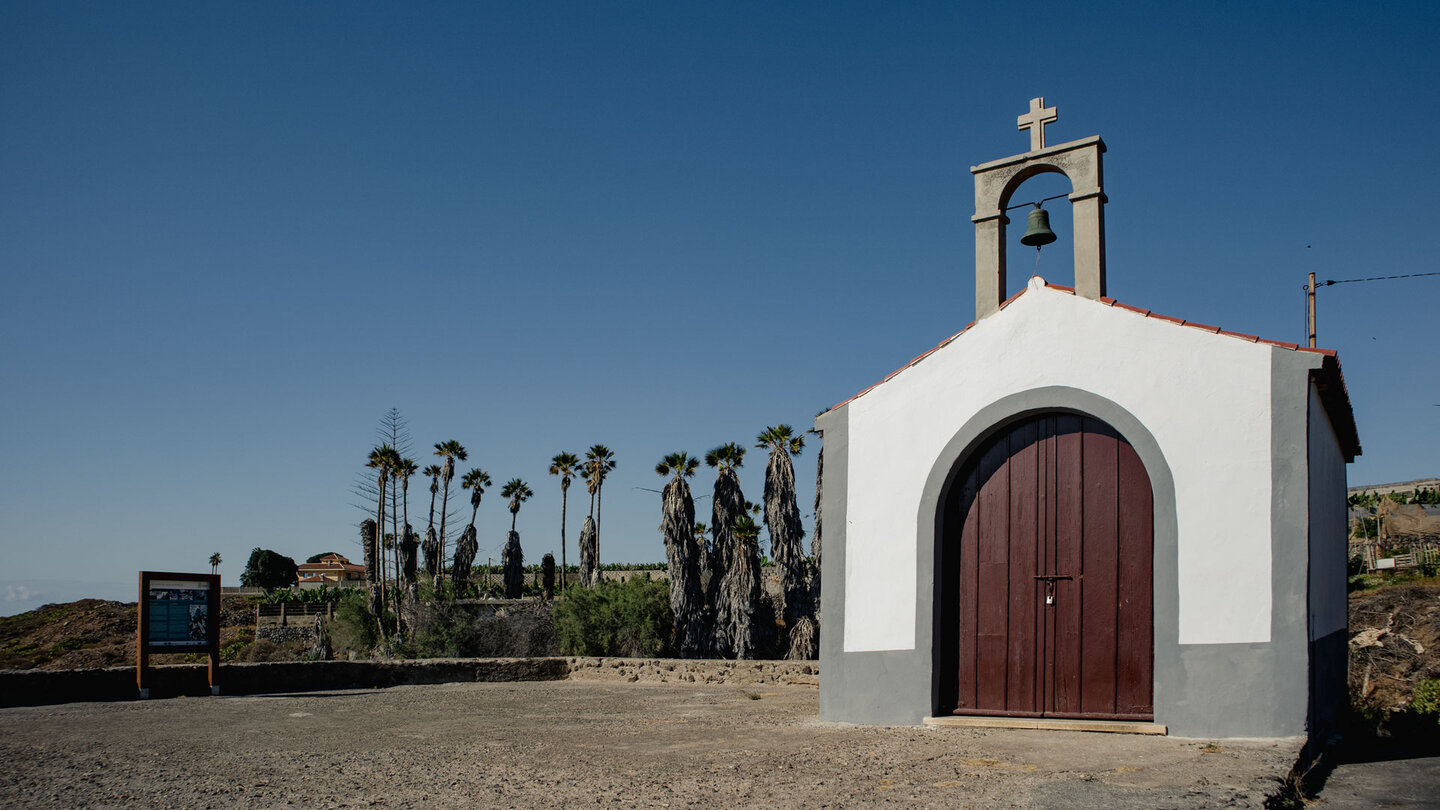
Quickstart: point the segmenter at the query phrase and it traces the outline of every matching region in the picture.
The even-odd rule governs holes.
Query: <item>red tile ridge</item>
[[[1294,350],[1311,352],[1338,359],[1336,350],[1306,347],[1293,343],[1264,339],[1254,335],[1224,330],[1219,327],[1189,321],[1153,312],[1149,310],[1125,304],[1107,296],[1100,296],[1099,303],[1137,313],[1145,317],[1201,330],[1209,333],[1229,336],[1255,343],[1261,343]],[[835,410],[861,397],[955,340],[974,326],[979,321],[972,321],[959,331],[925,352],[913,358],[903,366],[888,374],[884,378],[834,406],[829,410]],[[1073,287],[1045,282],[1047,288],[1073,295],[1078,295]],[[1003,310],[1027,291],[1028,285],[999,304],[999,310]]]
[[[1028,287],[1025,287],[1008,298],[999,305],[998,310],[1003,310],[1027,291]]]

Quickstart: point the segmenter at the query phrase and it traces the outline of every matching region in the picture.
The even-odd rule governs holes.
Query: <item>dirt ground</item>
[[[919,807],[1080,807],[1139,808],[1261,807],[1294,762],[1295,746],[1069,732],[862,727],[820,722],[815,687],[620,684],[574,681],[444,685],[293,695],[199,698],[0,709],[0,806],[48,808],[136,806],[185,808],[300,805],[318,807],[864,807],[897,804]]]

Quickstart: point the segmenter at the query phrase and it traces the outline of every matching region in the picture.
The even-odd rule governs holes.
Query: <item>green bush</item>
[[[367,592],[362,589],[349,589],[341,593],[335,608],[334,618],[327,624],[332,649],[336,658],[342,659],[352,652],[359,656],[368,656],[373,650],[378,640],[378,630],[376,618],[369,610]]]
[[[556,604],[553,612],[556,632],[562,652],[572,655],[641,657],[665,657],[673,654],[671,642],[673,619],[669,603],[668,583],[653,580],[646,575],[629,578],[626,582],[606,581],[593,588],[573,587],[566,592],[565,598]]]
[[[481,605],[459,605],[452,602],[434,604],[420,604],[415,611],[415,622],[412,639],[397,650],[406,657],[540,657],[556,655],[557,651],[553,618],[549,606],[536,602],[520,603],[498,610]]]
[[[1437,723],[1440,723],[1440,679],[1433,678],[1420,681],[1416,686],[1410,708],[1416,713],[1422,715],[1432,715],[1436,717]]]

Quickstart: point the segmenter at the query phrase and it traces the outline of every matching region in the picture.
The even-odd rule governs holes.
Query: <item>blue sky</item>
[[[522,476],[537,493],[518,518],[528,557],[558,549],[559,486],[545,471],[552,454],[605,442],[620,460],[605,493],[602,560],[662,560],[655,462],[665,453],[752,439],[767,424],[801,425],[962,327],[973,317],[972,166],[1029,148],[1013,122],[1035,95],[1060,108],[1049,142],[1105,137],[1109,293],[1128,304],[1270,338],[1301,341],[1305,272],[1332,279],[1433,271],[1440,165],[1430,147],[1440,115],[1425,88],[1440,66],[1431,37],[1440,17],[1435,3],[1114,5],[912,3],[160,4],[11,3],[0,7],[0,399],[1,614],[86,595],[133,599],[138,569],[202,570],[215,550],[231,583],[256,545],[300,558],[331,549],[359,557],[352,483],[390,406],[407,416],[422,467],[434,442],[457,438],[497,482]],[[1366,453],[1349,469],[1352,483],[1435,476],[1440,386],[1432,367],[1440,277],[1323,288],[1319,341],[1340,353]],[[479,510],[481,557],[497,554],[509,519],[496,490]],[[1068,246],[1041,256],[1039,274],[1069,284]],[[798,459],[802,505],[813,495],[813,446]],[[758,501],[765,465],[756,449],[741,480]],[[1033,252],[1013,250],[1011,291],[1031,273]],[[583,505],[571,504],[571,559]],[[1053,178],[1035,179],[1035,196],[1057,193]]]

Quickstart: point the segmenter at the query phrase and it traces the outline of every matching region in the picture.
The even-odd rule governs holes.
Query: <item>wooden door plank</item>
[[[1064,414],[1056,417],[1055,574],[1074,577],[1056,582],[1056,604],[1051,610],[1056,627],[1054,646],[1048,652],[1054,663],[1053,691],[1048,711],[1072,713],[1081,711],[1081,614],[1083,502],[1082,475],[1082,419],[1076,415]]]
[[[956,598],[958,602],[958,682],[956,702],[956,709],[974,708],[976,699],[976,653],[977,615],[979,591],[978,566],[978,535],[979,513],[976,497],[978,493],[978,465],[971,463],[964,472],[960,508],[965,509],[959,547],[959,569]]]
[[[1008,467],[1010,474],[1009,510],[1008,618],[1006,704],[1007,711],[1038,712],[1041,708],[1038,701],[1039,644],[1036,575],[1039,571],[1038,474],[1038,421],[1030,418],[1020,424],[1010,433]]]
[[[1120,443],[1117,474],[1121,508],[1118,513],[1118,635],[1117,712],[1132,714],[1153,713],[1153,495],[1148,476],[1139,457],[1129,444]]]
[[[1116,636],[1118,497],[1117,474],[1118,441],[1108,426],[1086,417],[1082,448],[1083,509],[1081,615],[1081,711],[1088,714],[1110,714],[1116,711],[1115,697],[1117,640]]]
[[[976,651],[976,708],[1003,711],[1005,707],[1008,628],[1009,520],[1009,469],[1005,462],[1008,455],[1008,435],[1001,435],[987,450],[981,460],[979,493],[976,502],[979,513]]]

